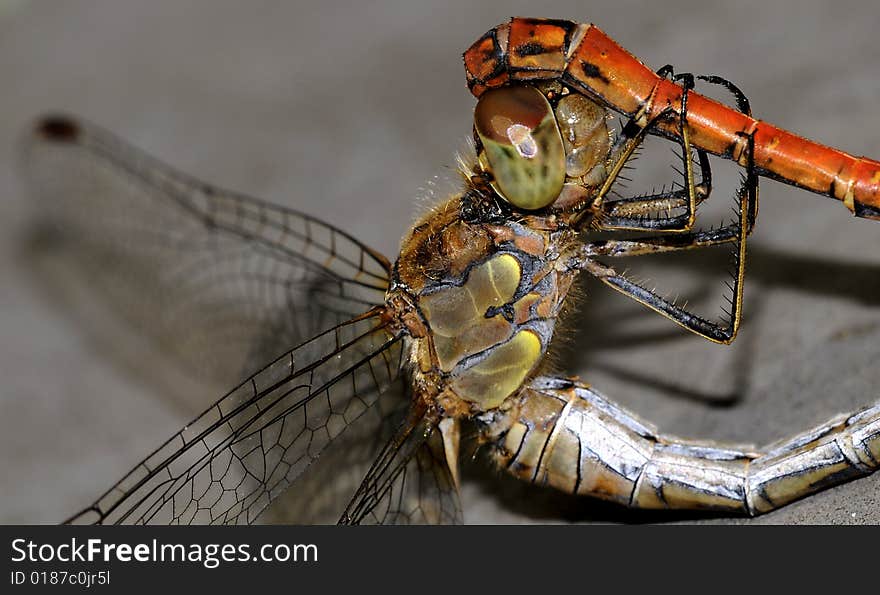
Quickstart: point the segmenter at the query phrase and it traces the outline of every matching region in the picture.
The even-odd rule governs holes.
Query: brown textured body
[[[499,87],[515,81],[559,80],[618,111],[631,116],[638,114],[649,120],[670,106],[680,112],[682,87],[658,75],[594,25],[555,20],[514,18],[510,22],[493,28],[470,47],[464,55],[469,87],[477,97],[488,89]],[[864,157],[855,157],[845,152],[816,143],[749,116],[710,98],[691,91],[688,97],[687,123],[693,145],[717,155],[739,161],[743,159],[746,136],[754,132],[755,143],[754,160],[758,169],[769,177],[840,200],[857,216],[880,220],[880,162]],[[678,136],[678,124],[673,121],[660,125],[666,135]]]
[[[390,295],[405,294],[411,319],[411,365],[423,398],[438,405],[447,416],[470,416],[497,408],[535,373],[550,343],[558,315],[575,273],[562,266],[560,256],[576,243],[576,234],[562,226],[554,216],[524,216],[513,219],[469,221],[461,217],[462,198],[457,196],[425,216],[404,241]]]

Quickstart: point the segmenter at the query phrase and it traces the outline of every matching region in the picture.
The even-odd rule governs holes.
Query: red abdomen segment
[[[514,18],[508,23],[495,27],[474,43],[464,54],[468,85],[477,98],[486,90],[519,81],[559,80],[616,110],[630,116],[642,110],[648,120],[670,106],[680,109],[682,88],[671,81],[660,77],[594,25],[557,20]],[[687,119],[693,145],[712,153],[744,163],[745,135],[755,133],[755,163],[762,175],[840,200],[857,216],[880,220],[880,162],[863,157],[857,158],[842,151],[819,144],[753,118],[710,98],[691,91],[688,97]],[[662,126],[665,133],[677,135],[677,122],[668,122]]]

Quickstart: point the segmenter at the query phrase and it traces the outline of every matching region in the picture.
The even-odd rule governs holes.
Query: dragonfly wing
[[[144,460],[93,505],[67,521],[71,523],[179,524],[250,523],[281,493],[286,490],[332,441],[371,407],[398,375],[402,354],[402,337],[389,332],[387,320],[381,307],[335,327],[294,348],[240,384]]]
[[[287,491],[272,502],[259,519],[259,523],[288,525],[293,524],[335,524],[358,488],[387,439],[393,434],[407,410],[406,391],[406,382],[400,377],[376,402],[346,428],[345,432],[331,443],[322,451],[320,461],[308,467],[296,481],[295,488]]]
[[[164,355],[194,377],[229,386],[286,349],[382,303],[391,270],[386,259],[341,230],[302,213],[211,186],[172,169],[94,125],[70,117],[55,117],[42,120],[26,139],[23,169],[42,221],[48,221],[50,261],[61,259],[90,292],[87,302],[97,295],[114,311],[153,341]]]
[[[372,466],[340,519],[339,524],[459,524],[463,521],[457,486],[450,471],[437,421],[412,409],[404,418],[382,448]]]

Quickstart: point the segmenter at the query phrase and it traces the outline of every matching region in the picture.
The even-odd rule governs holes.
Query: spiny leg
[[[654,229],[658,221],[668,223],[672,218],[658,219],[652,216],[659,212],[668,212],[688,207],[689,193],[687,189],[683,188],[678,190],[662,192],[645,196],[622,198],[611,201],[605,202],[603,206],[602,221],[638,220],[644,222],[648,229]],[[697,148],[697,163],[700,169],[700,182],[694,184],[695,204],[698,206],[709,197],[712,187],[711,165],[707,153]],[[643,225],[639,230],[645,229]]]
[[[644,137],[663,117],[658,117],[642,129],[642,134],[637,136],[631,130],[639,130],[638,120],[644,116],[638,114],[629,121],[621,136],[621,148],[612,152],[617,156],[605,184],[594,200],[593,209],[603,202],[602,210],[597,212],[599,227],[606,229],[622,229],[688,232],[692,227],[695,207],[707,199],[711,191],[711,169],[706,152],[696,148],[701,175],[700,183],[694,183],[689,150],[690,142],[686,124],[688,91],[694,87],[694,76],[688,73],[674,75],[672,65],[665,65],[656,72],[660,77],[668,77],[674,81],[684,81],[679,119],[682,153],[685,171],[680,173],[685,177],[686,186],[679,190],[642,197],[626,198],[604,202],[604,198],[635,150],[641,143]],[[733,95],[737,109],[747,115],[751,115],[750,103],[746,96],[733,82],[716,75],[700,75],[695,78],[722,87]],[[685,207],[686,212],[676,217],[657,218],[649,215]],[[749,234],[757,214],[758,204],[756,195],[755,201],[749,204]],[[694,199],[694,208],[690,207],[691,195]]]
[[[738,223],[714,229],[667,236],[652,236],[647,238],[618,240],[614,239],[598,240],[585,244],[581,250],[581,254],[586,257],[606,256],[611,257],[627,257],[704,248],[737,241],[739,237]],[[752,228],[746,228],[746,236],[750,235]]]
[[[636,240],[602,240],[590,243],[584,249],[584,256],[600,256],[623,257],[702,248],[732,242],[738,239],[738,226],[734,224],[712,229],[673,235],[664,235],[644,237]],[[746,96],[733,82],[716,75],[699,75],[698,79],[725,87],[734,97],[738,109],[747,115],[751,115],[750,103]],[[757,216],[759,197],[757,191],[752,200],[748,201],[746,235],[751,235]],[[711,170],[708,164],[703,165],[701,160],[709,158],[704,152],[698,151],[703,179],[711,190]],[[668,65],[661,68],[657,73],[663,75],[672,71],[672,67]],[[615,205],[622,203],[637,202],[637,199],[624,199],[606,205]],[[697,185],[699,203],[706,198],[699,195],[701,185]]]
[[[586,270],[613,288],[626,294],[693,332],[715,342],[730,343],[736,336],[741,320],[741,308],[745,266],[746,237],[752,233],[757,214],[758,194],[758,179],[754,161],[754,134],[743,136],[746,175],[737,193],[737,220],[718,229],[648,237],[632,240],[602,240],[585,245],[571,262],[572,266]],[[696,315],[630,280],[610,267],[594,260],[595,256],[603,255],[621,257],[708,247],[724,243],[735,243],[733,284],[728,284],[730,309],[725,311],[728,317],[728,324],[721,325]],[[738,108],[746,113],[750,112],[749,103],[744,94],[732,83],[716,76],[701,76],[700,79],[724,86],[735,96]]]
[[[696,78],[712,84],[719,85],[723,87],[734,96],[737,109],[746,115],[751,116],[752,114],[749,100],[739,87],[732,82],[722,77],[715,75],[701,75]],[[758,197],[756,194],[754,202],[750,203],[748,214],[748,231],[750,233],[756,219],[758,210]]]
[[[660,76],[669,76],[676,81],[682,81],[681,107],[678,116],[680,140],[675,141],[680,145],[683,171],[677,172],[684,177],[684,185],[680,190],[665,192],[644,196],[606,201],[607,196],[628,162],[647,134],[654,131],[658,124],[675,114],[671,106],[645,124],[643,112],[634,115],[623,128],[620,141],[614,151],[609,174],[593,201],[590,210],[594,215],[593,225],[605,230],[651,230],[671,232],[687,232],[693,227],[697,205],[708,197],[711,190],[711,170],[707,155],[702,150],[697,150],[698,161],[701,171],[701,180],[699,184],[695,182],[690,134],[687,124],[687,100],[689,91],[694,87],[694,76],[689,74],[671,76],[671,67],[667,66],[657,71]],[[682,208],[685,212],[674,216],[658,217],[656,213]]]
[[[840,415],[815,428],[761,449],[682,440],[664,435],[578,381],[563,378],[539,377],[523,390],[513,408],[497,412],[482,432],[483,440],[492,444],[494,457],[501,467],[519,478],[540,485],[549,485],[569,493],[592,496],[637,508],[703,509],[754,515],[767,512],[815,492],[872,473],[880,468],[880,403],[853,414]]]
[[[731,241],[735,243],[733,284],[727,284],[731,293],[727,324],[721,324],[707,320],[694,314],[652,291],[632,281],[611,267],[594,260],[589,253],[604,245],[600,242],[587,245],[569,259],[568,266],[586,271],[613,288],[627,295],[693,332],[710,340],[721,343],[731,343],[735,337],[740,324],[743,283],[745,270],[746,235],[750,230],[749,222],[750,204],[757,199],[757,186],[758,180],[754,165],[753,154],[754,139],[752,135],[746,143],[749,156],[746,176],[737,194],[738,210],[738,221],[718,230],[722,233],[713,239],[709,232],[700,232],[686,237],[685,242],[677,244],[675,240],[667,238],[650,238],[628,247],[630,254],[643,254],[649,249],[656,251],[682,250]],[[617,256],[626,255],[626,245],[618,243],[614,247],[619,249]],[[730,234],[735,234],[735,240],[728,239]]]

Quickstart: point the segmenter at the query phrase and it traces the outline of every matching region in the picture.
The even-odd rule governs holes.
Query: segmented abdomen
[[[519,406],[498,414],[486,430],[483,438],[491,443],[497,464],[519,478],[541,485],[548,485],[572,494],[593,496],[638,508],[710,509],[751,514],[766,512],[831,485],[868,474],[880,467],[880,404],[851,415],[845,415],[761,450],[726,447],[708,442],[690,442],[662,435],[585,386],[563,379],[539,377],[521,394]]]
[[[464,54],[468,86],[477,98],[486,90],[518,81],[558,80],[622,113],[632,116],[643,109],[646,122],[670,106],[680,112],[682,87],[665,78],[660,77],[594,25],[547,19],[513,18],[510,22],[493,28],[473,44]],[[745,164],[746,135],[755,134],[755,165],[765,175],[796,186],[841,200],[856,216],[880,220],[880,162],[864,157],[859,158],[798,136],[691,91],[688,97],[688,120],[693,145],[710,152]],[[678,136],[678,123],[673,119],[660,126],[664,133]]]

